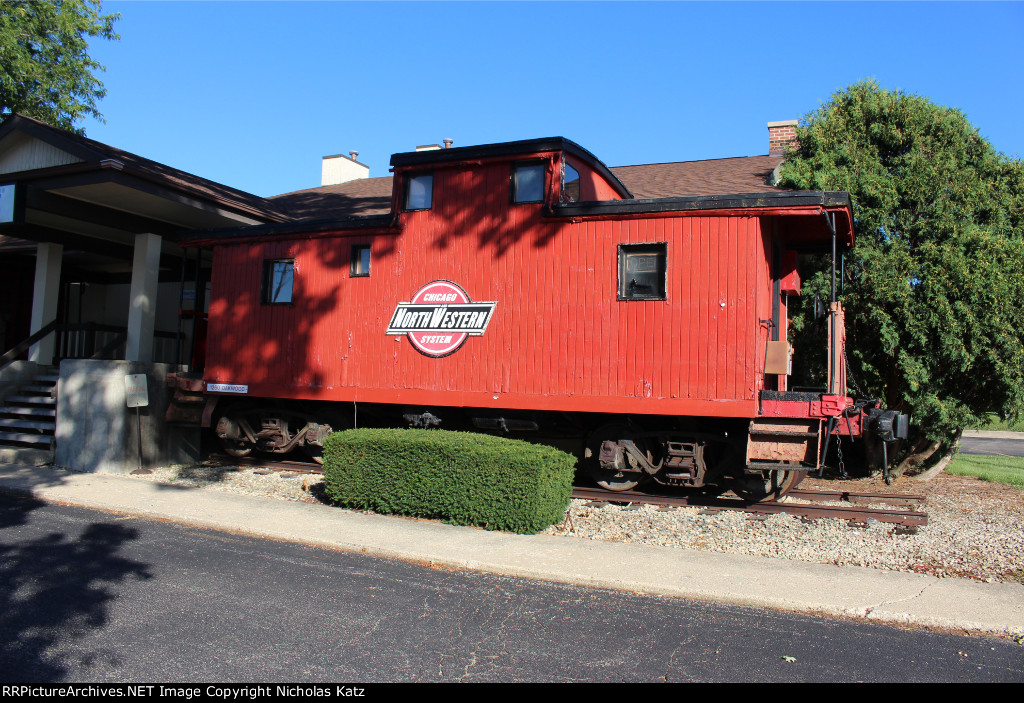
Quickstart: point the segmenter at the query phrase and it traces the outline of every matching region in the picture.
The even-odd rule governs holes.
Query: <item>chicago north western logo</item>
[[[422,286],[414,295],[411,301],[398,303],[387,330],[388,335],[406,335],[415,348],[423,354],[434,357],[443,357],[455,352],[469,336],[483,336],[492,315],[497,302],[473,302],[461,287],[451,281],[437,280]]]

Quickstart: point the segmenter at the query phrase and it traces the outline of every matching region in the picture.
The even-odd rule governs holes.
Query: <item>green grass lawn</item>
[[[950,464],[946,470],[949,474],[972,476],[988,481],[1007,484],[1024,490],[1024,458],[982,455],[970,455],[960,453]]]
[[[994,431],[1007,431],[1024,432],[1024,420],[1014,423],[1007,422],[999,419],[998,415],[990,412],[987,416],[987,421],[968,429],[972,429]]]

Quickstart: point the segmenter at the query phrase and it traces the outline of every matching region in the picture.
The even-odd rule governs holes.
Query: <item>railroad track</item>
[[[738,498],[677,494],[668,494],[627,491],[612,493],[601,488],[574,487],[572,498],[604,502],[650,504],[681,507],[700,507],[710,510],[734,510],[757,514],[769,514],[784,513],[806,518],[836,518],[858,523],[866,523],[870,520],[908,526],[922,526],[927,524],[927,514],[910,508],[924,506],[926,499],[920,495],[876,493],[863,493],[844,491],[818,491],[795,489],[789,492],[783,502],[772,501],[749,503]],[[885,503],[899,507],[887,508],[868,508],[858,505]],[[786,498],[812,502],[786,502]]]
[[[653,493],[637,491],[612,492],[599,488],[575,486],[571,497],[599,502],[650,504],[681,507],[701,507],[707,510],[733,510],[756,514],[784,513],[806,518],[836,518],[858,523],[866,523],[870,520],[908,526],[922,526],[927,524],[927,514],[913,508],[922,508],[926,502],[924,495],[793,489],[786,496],[787,502],[768,501],[759,503],[748,503],[736,497],[713,497],[697,494],[671,493]],[[221,454],[213,454],[208,457],[209,462],[220,465],[250,466],[295,473],[323,474],[322,466],[310,461],[273,461],[263,457],[233,457]],[[892,508],[857,507],[865,504],[889,504]]]
[[[222,466],[241,466],[270,469],[276,471],[288,471],[298,473],[323,474],[322,466],[312,461],[275,461],[262,456],[254,457],[234,457],[224,454],[215,453],[207,455],[205,461],[210,464]]]

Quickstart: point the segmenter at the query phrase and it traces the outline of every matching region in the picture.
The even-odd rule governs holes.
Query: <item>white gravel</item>
[[[543,533],[619,542],[632,542],[686,549],[746,554],[820,563],[858,566],[1024,584],[1024,491],[967,477],[942,475],[926,483],[905,479],[890,487],[871,480],[836,482],[807,480],[800,487],[832,490],[901,492],[927,495],[928,525],[907,530],[885,522],[860,527],[839,519],[805,520],[787,515],[755,516],[730,510],[714,513],[691,507],[664,509],[648,505],[635,508],[573,499],[566,520]],[[321,476],[255,469],[198,466],[162,468],[136,478],[290,500],[318,502],[322,486]]]

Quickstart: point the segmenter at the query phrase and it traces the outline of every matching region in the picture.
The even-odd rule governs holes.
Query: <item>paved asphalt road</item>
[[[962,437],[961,442],[961,452],[967,454],[982,454],[1024,457],[1024,439],[1003,439],[980,437]]]
[[[34,499],[1,495],[0,502],[0,680],[7,682],[247,682],[538,681],[642,682],[933,681],[1024,681],[1024,647],[1006,640],[953,635],[593,589],[461,571],[443,571],[412,564],[40,503]]]

